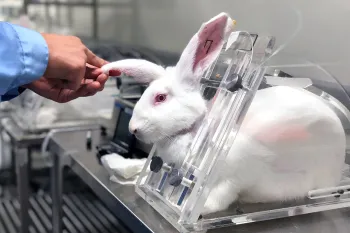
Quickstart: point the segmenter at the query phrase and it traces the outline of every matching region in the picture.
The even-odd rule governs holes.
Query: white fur
[[[102,71],[107,74],[111,70],[118,70],[123,73],[129,76],[131,76],[137,80],[141,82],[146,83],[150,82],[164,75],[164,71],[163,67],[148,61],[139,59],[124,59],[126,60],[121,60],[116,62],[112,62],[102,67]]]
[[[300,198],[304,198],[309,190],[337,185],[340,180],[345,157],[345,134],[339,118],[323,101],[316,96],[303,90],[289,87],[278,86],[258,91],[247,113],[240,131],[235,140],[225,161],[220,168],[220,175],[206,202],[203,214],[210,213],[226,209],[229,205],[237,199],[243,202],[258,202],[285,201]],[[290,133],[294,131],[300,131],[295,139],[292,135],[283,139],[283,134]],[[307,134],[302,137],[297,137],[303,132]]]
[[[337,185],[340,180],[341,172],[345,157],[345,135],[341,122],[335,113],[318,97],[304,90],[289,87],[279,86],[258,91],[248,111],[241,128],[230,150],[225,162],[221,164],[218,178],[206,202],[203,214],[206,214],[226,209],[230,204],[238,199],[247,202],[264,202],[289,200],[304,197],[309,190],[324,187]],[[170,67],[164,70],[164,74],[150,77],[144,76],[144,80],[153,80],[136,105],[130,124],[130,131],[137,129],[136,137],[148,143],[155,143],[164,161],[168,163],[172,162],[178,165],[183,161],[188,146],[192,143],[199,120],[207,111],[206,104],[198,89],[198,79],[215,59],[220,51],[220,46],[214,51],[203,59],[197,69],[193,69],[196,49],[200,43],[199,34],[207,22],[191,40],[185,49],[176,67]],[[154,96],[160,93],[167,94],[166,102],[154,105]],[[232,30],[227,30],[230,19],[225,13],[216,17],[227,17],[227,25],[221,29],[225,39]],[[147,72],[148,76],[153,72]]]

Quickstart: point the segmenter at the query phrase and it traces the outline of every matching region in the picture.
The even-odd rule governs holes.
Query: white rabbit
[[[305,197],[308,191],[313,189],[337,185],[341,178],[341,173],[345,158],[345,133],[339,118],[320,98],[302,89],[280,86],[276,86],[258,91],[249,109],[237,136],[224,163],[222,163],[218,179],[211,191],[207,200],[202,215],[223,210],[236,200],[253,203],[259,202],[284,201]],[[101,68],[107,73],[117,70],[142,82],[150,84],[134,108],[134,112],[129,124],[130,131],[135,134],[137,138],[147,143],[155,143],[160,150],[164,161],[178,163],[184,159],[186,150],[194,138],[198,124],[207,111],[206,102],[202,97],[198,87],[200,77],[209,66],[217,57],[226,38],[233,30],[233,23],[227,14],[222,13],[202,25],[200,29],[192,38],[182,54],[176,66],[164,68],[144,60],[129,59],[110,63]],[[208,39],[213,41],[210,47],[207,42]]]

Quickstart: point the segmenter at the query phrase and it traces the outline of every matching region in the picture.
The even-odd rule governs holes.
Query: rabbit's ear
[[[135,78],[138,82],[143,83],[149,83],[163,76],[165,72],[164,68],[158,65],[153,63],[146,60],[138,59],[127,59],[109,63],[105,65],[101,68],[104,73],[111,76],[120,76],[122,73],[128,76]]]
[[[224,13],[220,13],[220,14],[210,20],[202,25],[198,32],[194,35],[184,50],[176,67],[178,77],[183,80],[187,82],[193,83],[194,81],[198,81],[198,79],[215,60],[218,56],[221,50],[223,45],[229,36],[233,31],[235,25],[235,21],[230,18],[228,14]]]

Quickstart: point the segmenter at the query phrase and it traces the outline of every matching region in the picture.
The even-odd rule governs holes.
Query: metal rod
[[[139,31],[140,31],[139,25],[140,21],[140,14],[139,9],[140,9],[139,5],[139,1],[137,0],[133,0],[131,1],[132,7],[132,12],[133,10],[132,17],[132,32],[131,30],[133,41],[134,43],[139,44],[141,35]]]
[[[23,12],[26,16],[28,14],[28,10],[29,0],[23,0]]]
[[[60,2],[59,0],[55,0],[56,6],[56,13],[55,11],[56,15],[56,19],[55,19],[57,22],[57,26],[60,27],[62,26],[61,17],[61,6],[60,4],[56,4]]]
[[[53,155],[53,166],[51,171],[51,175],[50,180],[51,178],[52,192],[52,219],[53,233],[62,233],[62,223],[63,213],[62,208],[63,200],[62,202],[63,188],[63,168],[61,160],[61,156],[55,153]]]
[[[97,0],[93,0],[92,3],[93,9],[91,10],[93,10],[92,14],[93,14],[92,18],[93,22],[92,21],[93,29],[93,39],[96,40],[98,39],[98,5]]]
[[[45,16],[47,24],[47,29],[46,27],[47,32],[50,32],[52,25],[52,21],[51,19],[49,9],[50,11],[49,5],[45,5]]]
[[[20,205],[20,218],[21,224],[20,229],[20,233],[28,233],[29,229],[29,186],[28,171],[29,173],[28,164],[28,159],[29,153],[27,149],[25,148],[16,148],[16,160],[17,182],[17,187]]]
[[[94,6],[94,3],[82,2],[62,2],[56,1],[58,2],[31,2],[27,4],[30,5],[41,5],[64,6],[69,6],[86,7],[90,7]],[[113,7],[111,6],[120,7],[130,7],[131,3],[125,2],[102,2],[97,4],[100,7]]]
[[[72,28],[73,26],[73,10],[70,6],[69,8],[68,6],[67,11],[68,17],[67,15],[68,24],[69,28]]]

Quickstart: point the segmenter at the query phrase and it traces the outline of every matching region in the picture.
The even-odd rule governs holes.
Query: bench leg
[[[53,153],[53,165],[51,171],[51,175],[50,180],[51,178],[52,211],[52,215],[53,233],[62,233],[62,222],[63,214],[62,207],[63,203],[62,199],[63,191],[63,170],[64,166],[63,162],[63,158],[59,155],[55,153],[54,155]]]
[[[26,148],[15,148],[15,153],[17,185],[20,207],[20,218],[21,224],[20,229],[20,233],[28,233],[29,231],[29,211],[28,213],[29,207],[29,163],[29,150]]]

